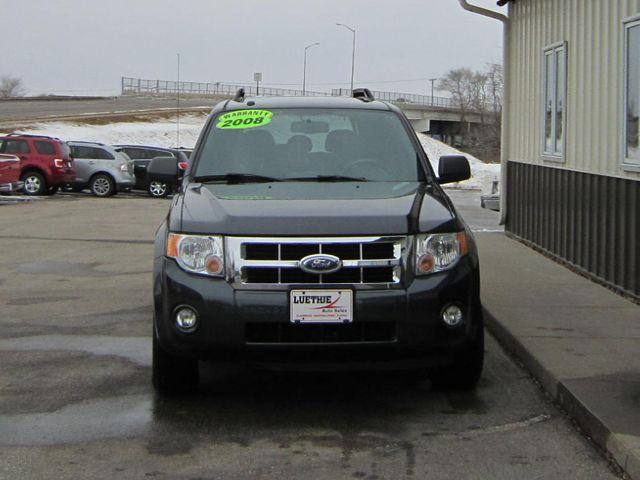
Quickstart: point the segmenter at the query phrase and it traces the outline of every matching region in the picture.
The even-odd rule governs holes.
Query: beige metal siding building
[[[512,89],[512,101],[507,113],[510,124],[509,160],[539,165],[555,166],[584,172],[640,180],[640,163],[625,165],[623,148],[624,118],[623,110],[624,100],[624,20],[640,14],[640,0],[518,0],[509,4],[510,25],[510,75],[509,84]],[[555,45],[564,45],[566,49],[566,104],[564,110],[565,156],[545,154],[543,121],[545,109],[544,58],[545,49]]]
[[[508,103],[505,107],[506,136],[503,160],[506,168],[506,231],[601,281],[636,298],[640,298],[640,105],[640,0],[500,0],[500,6],[508,3],[507,66]]]

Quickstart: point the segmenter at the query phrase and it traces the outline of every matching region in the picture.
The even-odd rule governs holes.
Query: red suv
[[[56,138],[35,135],[12,134],[0,138],[0,153],[15,155],[20,159],[20,180],[24,183],[23,192],[28,195],[45,195],[55,193],[61,186],[73,183],[76,175],[74,162],[70,154],[70,149],[66,143]]]

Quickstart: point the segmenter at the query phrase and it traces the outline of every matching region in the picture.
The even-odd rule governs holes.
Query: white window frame
[[[628,77],[629,33],[630,29],[636,27],[640,27],[640,15],[635,16],[623,20],[623,94],[622,117],[622,151],[621,155],[622,159],[622,169],[630,171],[640,171],[640,159],[632,159],[627,156],[628,141],[627,118],[628,94]]]
[[[567,134],[568,73],[568,45],[566,41],[551,44],[543,48],[541,60],[542,62],[542,107],[541,114],[541,156],[544,160],[564,163],[566,154]],[[562,141],[561,145],[562,149],[558,151],[556,140],[557,103],[558,81],[557,70],[557,55],[562,55],[564,58],[564,97],[562,127]],[[546,144],[546,100],[548,71],[547,70],[547,58],[550,54],[553,58],[552,66],[553,72],[552,90],[553,106],[553,112],[551,118],[551,129],[554,147],[552,151],[547,151]]]

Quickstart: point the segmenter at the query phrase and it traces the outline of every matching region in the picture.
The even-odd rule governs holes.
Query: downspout
[[[509,75],[509,18],[501,13],[474,5],[469,4],[467,0],[458,0],[462,8],[470,12],[501,21],[503,25],[503,95],[502,118],[501,147],[500,210],[501,215],[500,224],[505,225],[507,218],[507,172],[508,150],[508,142],[509,138],[508,131],[509,126],[507,121],[508,117],[507,113],[510,102]]]

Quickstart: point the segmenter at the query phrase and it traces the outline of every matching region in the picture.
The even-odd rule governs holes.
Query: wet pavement
[[[151,261],[153,232],[168,209],[169,201],[122,197],[101,200],[87,196],[55,197],[42,201],[0,206],[0,312],[0,479],[41,479],[164,478],[168,479],[303,478],[308,479],[491,478],[569,478],[592,479],[617,478],[604,459],[547,398],[529,376],[504,353],[494,340],[488,337],[486,370],[475,394],[433,391],[427,382],[396,374],[295,374],[273,373],[230,365],[202,365],[202,387],[194,394],[162,398],[155,395],[150,385]],[[456,192],[452,197],[475,230],[496,229],[497,214],[476,209],[478,193]]]

